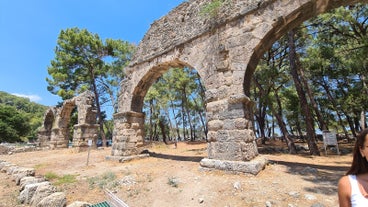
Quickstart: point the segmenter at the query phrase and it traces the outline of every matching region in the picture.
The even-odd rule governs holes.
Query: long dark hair
[[[368,139],[368,128],[365,128],[357,137],[357,139],[354,148],[353,155],[353,159],[352,164],[350,168],[347,172],[346,175],[353,174],[351,175],[356,175],[366,173],[368,172],[368,161],[363,157],[362,156],[360,152],[360,149],[362,149],[365,147],[364,144],[367,136]]]

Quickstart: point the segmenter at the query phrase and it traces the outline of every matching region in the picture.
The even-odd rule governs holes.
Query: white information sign
[[[88,149],[88,153],[87,162],[87,166],[88,166],[90,154],[90,150],[93,142],[93,140],[89,139],[88,142],[88,147],[89,145]]]
[[[336,146],[337,150],[337,153],[340,154],[337,140],[336,135],[336,134],[329,131],[323,131],[323,139],[325,151],[326,156],[327,154],[327,147],[330,146]]]

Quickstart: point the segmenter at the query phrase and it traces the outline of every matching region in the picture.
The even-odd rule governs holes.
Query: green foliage
[[[55,173],[53,172],[48,172],[44,175],[45,179],[52,181],[50,180],[54,180],[60,177]]]
[[[18,126],[11,126],[8,121],[4,121],[7,119],[1,119],[0,122],[3,122],[2,127],[3,131],[7,128],[6,132],[12,134],[16,136],[4,137],[9,135],[0,136],[0,141],[14,142],[23,140],[24,141],[29,140],[33,140],[37,138],[37,130],[42,124],[44,113],[46,111],[47,107],[30,101],[29,99],[12,95],[8,93],[0,91],[0,107],[8,106],[14,108],[7,112],[8,116],[14,113],[19,114],[14,119],[17,117],[19,121],[23,123]],[[16,131],[11,132],[10,128],[14,129]],[[28,126],[22,126],[26,124]],[[30,128],[26,130],[25,128]]]
[[[62,97],[63,101],[87,90],[93,90],[93,83],[97,84],[101,90],[111,87],[117,87],[120,79],[124,76],[123,69],[129,62],[131,55],[134,50],[134,46],[127,42],[120,40],[107,39],[104,43],[97,34],[91,33],[85,29],[71,28],[61,31],[57,41],[58,45],[55,49],[55,59],[51,60],[51,64],[48,68],[48,72],[51,77],[47,78],[48,86],[48,90],[52,93]]]
[[[212,1],[206,4],[202,7],[200,11],[200,15],[206,17],[206,16],[213,17],[217,15],[219,11],[219,10],[222,6],[224,4],[225,0],[212,0]]]
[[[106,39],[105,43],[97,34],[91,33],[85,29],[73,28],[69,28],[60,32],[55,50],[55,58],[51,60],[51,64],[48,68],[48,73],[50,77],[46,78],[48,85],[47,89],[52,93],[60,96],[63,100],[71,98],[87,90],[91,91],[94,95],[98,121],[101,130],[100,134],[105,144],[105,135],[103,131],[104,114],[102,110],[102,105],[108,102],[110,102],[116,113],[117,106],[118,86],[124,75],[123,69],[129,62],[134,49],[133,45],[127,42],[120,40]]]
[[[75,183],[77,181],[76,178],[77,175],[65,174],[67,175],[60,176],[58,175],[53,172],[48,172],[45,174],[45,178],[50,181],[54,181],[52,182],[56,185],[61,185]]]
[[[309,108],[316,108],[331,129],[337,132],[352,133],[359,128],[360,117],[362,112],[367,116],[368,106],[368,55],[368,24],[367,20],[368,12],[368,6],[363,4],[357,4],[353,6],[337,8],[329,13],[323,14],[301,25],[296,32],[296,41],[297,55],[300,61],[298,65],[303,72],[312,93],[317,106],[313,105],[310,99]],[[275,96],[276,92],[280,97],[283,120],[287,123],[291,134],[295,133],[299,130],[305,129],[305,119],[301,113],[298,97],[294,86],[290,80],[289,74],[288,45],[285,37],[281,37],[263,57],[254,74],[254,84],[250,91],[253,100],[257,102],[255,110],[256,125],[268,131],[273,125],[273,116],[270,109],[275,107],[276,100]],[[314,109],[314,116],[317,121],[317,114]],[[349,132],[345,130],[350,128]],[[320,126],[319,122],[316,127]]]
[[[17,142],[22,141],[22,137],[23,138],[28,134],[30,130],[29,119],[27,115],[23,112],[19,111],[14,107],[1,104],[0,105],[0,142]]]

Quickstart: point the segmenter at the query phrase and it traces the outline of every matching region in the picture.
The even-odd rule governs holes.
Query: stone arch
[[[41,127],[38,131],[38,140],[40,147],[47,147],[51,138],[51,134],[53,125],[55,118],[55,108],[52,107],[47,109],[44,115],[43,125]]]
[[[133,91],[132,94],[131,110],[137,112],[141,112],[142,110],[143,104],[143,100],[150,87],[154,84],[159,77],[160,77],[171,68],[173,68],[178,67],[176,68],[192,67],[187,64],[178,60],[173,60],[175,61],[165,62],[157,65],[151,68],[146,68],[147,72],[142,74],[138,77],[139,81],[137,85],[135,86]]]
[[[253,173],[259,171],[264,165],[263,159],[259,159],[252,123],[252,110],[253,102],[246,96],[245,91],[250,84],[251,78],[261,56],[278,39],[288,31],[308,19],[334,8],[359,2],[368,2],[368,0],[297,0],[290,1],[278,0],[228,0],[217,12],[215,16],[205,17],[199,13],[201,8],[212,0],[191,0],[183,3],[173,10],[169,14],[154,22],[139,45],[131,64],[126,71],[127,78],[121,84],[118,113],[114,115],[113,155],[118,156],[135,154],[141,152],[139,148],[143,146],[143,127],[144,115],[141,111],[141,105],[145,94],[144,92],[151,83],[149,78],[160,75],[160,68],[165,67],[169,64],[190,65],[198,71],[206,88],[206,110],[209,133],[208,158],[201,161],[202,166]]]
[[[52,107],[47,110],[44,116],[44,123],[38,133],[38,137],[40,144],[40,146],[44,147],[48,146],[52,149],[59,148],[64,148],[68,147],[69,137],[69,125],[71,118],[72,111],[76,108],[78,112],[78,123],[74,127],[74,133],[72,138],[73,142],[73,146],[78,148],[87,146],[88,139],[92,139],[96,143],[97,136],[98,130],[98,126],[96,123],[96,111],[94,105],[94,95],[90,92],[84,92],[78,96],[71,99],[66,100],[61,107]]]

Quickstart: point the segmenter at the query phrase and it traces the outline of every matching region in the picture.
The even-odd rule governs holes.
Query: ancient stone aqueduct
[[[96,123],[96,112],[94,106],[94,97],[92,93],[88,92],[84,92],[78,96],[71,99],[65,101],[61,107],[52,107],[47,110],[44,117],[44,122],[42,127],[38,133],[38,138],[41,147],[50,147],[51,149],[60,148],[64,148],[68,147],[69,137],[69,125],[73,109],[77,107],[78,113],[78,124],[75,125],[72,137],[73,137],[73,146],[78,148],[87,146],[88,139],[94,139],[94,143],[96,143],[97,136],[98,130],[98,126]]]
[[[264,167],[264,160],[259,158],[252,123],[252,109],[253,103],[244,92],[249,90],[252,75],[262,54],[271,47],[273,43],[291,29],[311,18],[336,7],[354,4],[360,2],[367,4],[368,0],[224,0],[222,7],[211,15],[204,16],[200,10],[212,0],[190,0],[181,4],[166,15],[153,23],[141,42],[130,65],[126,70],[126,78],[121,84],[118,113],[114,114],[114,126],[112,156],[128,156],[138,154],[144,149],[144,115],[142,111],[144,97],[151,85],[164,73],[172,67],[189,67],[197,70],[206,88],[206,112],[208,124],[208,158],[201,160],[201,166],[206,167],[245,172],[256,173]],[[52,109],[47,114],[55,118],[53,125],[46,121],[43,133],[43,140],[49,140],[48,144],[54,147],[65,147],[65,120],[61,120],[59,116],[70,112],[67,106],[70,101],[80,106],[75,99],[64,103],[64,111],[57,112],[57,117]],[[95,113],[89,108],[85,108],[79,120],[74,137],[77,141],[75,146],[83,145],[83,140],[96,132],[97,128],[89,117]]]

